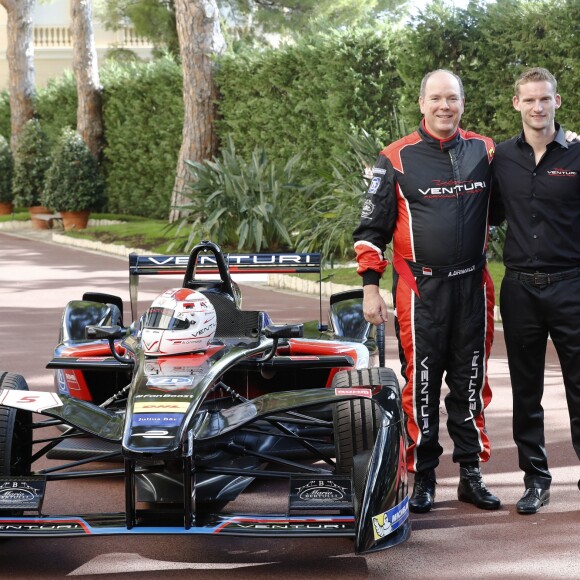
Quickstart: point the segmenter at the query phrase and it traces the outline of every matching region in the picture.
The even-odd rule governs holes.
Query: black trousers
[[[580,276],[537,287],[528,282],[506,277],[502,281],[500,303],[513,395],[513,437],[518,449],[519,465],[524,472],[524,482],[526,487],[550,488],[551,476],[548,467],[544,430],[544,411],[541,403],[544,392],[544,380],[545,360],[548,336],[552,339],[558,355],[562,371],[571,426],[572,442],[577,455],[580,460]]]
[[[487,363],[493,338],[493,318],[494,296],[493,283],[486,269],[454,279],[421,277],[404,277],[397,272],[393,273],[393,290],[396,312],[395,327],[399,345],[399,354],[406,383],[402,393],[403,408],[405,412],[408,439],[407,458],[408,469],[413,472],[422,471],[436,468],[443,450],[439,442],[440,393],[444,374],[449,391],[445,398],[448,431],[454,444],[452,460],[457,463],[487,461],[490,454],[490,446],[485,427],[484,410],[492,398],[487,379]]]

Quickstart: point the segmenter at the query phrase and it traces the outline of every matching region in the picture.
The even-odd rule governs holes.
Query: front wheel
[[[32,444],[31,412],[0,406],[0,475],[5,476],[15,475],[19,476],[29,474],[31,466]],[[0,389],[11,389],[21,391],[29,391],[26,380],[20,375],[14,373],[0,372]]]
[[[381,421],[381,410],[369,399],[357,398],[336,403],[333,417],[335,446],[336,472],[340,474],[350,474],[355,467],[354,458],[358,455],[365,454],[372,451]],[[370,387],[374,392],[377,387],[382,388],[387,387],[398,392],[398,381],[393,369],[380,367],[339,372],[333,377],[332,388]]]

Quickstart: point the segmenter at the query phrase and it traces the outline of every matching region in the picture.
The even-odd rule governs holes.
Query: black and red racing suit
[[[379,155],[362,211],[360,224],[354,233],[358,270],[365,284],[377,284],[388,263],[383,253],[388,243],[393,240],[393,296],[395,308],[395,325],[405,385],[403,389],[403,406],[407,421],[409,470],[414,472],[432,469],[438,465],[442,449],[439,443],[439,405],[443,375],[450,390],[445,398],[448,431],[454,443],[453,462],[488,461],[490,449],[485,429],[484,410],[492,398],[487,379],[487,363],[493,338],[494,289],[486,265],[491,178],[491,164],[495,146],[491,139],[459,129],[454,136],[443,141],[430,135],[422,122],[418,130],[387,147]]]

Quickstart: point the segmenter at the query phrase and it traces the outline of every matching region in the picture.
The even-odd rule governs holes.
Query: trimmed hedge
[[[175,180],[175,171],[182,139],[183,111],[182,88],[182,78],[180,65],[167,58],[150,63],[113,64],[102,76],[105,87],[103,108],[106,143],[104,151],[104,172],[106,181],[107,211],[114,213],[125,213],[154,218],[164,219],[168,217],[172,192]]]
[[[400,134],[396,117],[400,81],[395,68],[396,54],[393,37],[380,34],[372,30],[348,30],[304,39],[297,44],[264,51],[229,55],[222,58],[217,76],[221,97],[218,105],[221,116],[217,129],[223,144],[230,134],[237,150],[244,158],[250,158],[255,147],[264,147],[270,160],[284,162],[297,153],[301,155],[305,178],[316,179],[323,172],[330,172],[337,158],[342,158],[349,152],[348,135],[363,129],[385,144]]]

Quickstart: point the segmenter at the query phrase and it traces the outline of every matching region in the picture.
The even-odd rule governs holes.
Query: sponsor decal
[[[352,483],[350,477],[330,477],[323,479],[310,479],[307,477],[293,477],[290,484],[289,509],[344,509],[352,507]]]
[[[463,269],[455,270],[451,272],[449,272],[448,277],[452,277],[464,274],[475,271],[476,265],[471,266]]]
[[[372,397],[372,390],[369,388],[360,388],[353,387],[349,388],[335,388],[335,395],[352,395],[368,397],[368,398]]]
[[[457,196],[472,193],[477,193],[482,192],[485,188],[487,184],[483,181],[474,181],[458,182],[454,181],[446,182],[435,181],[436,186],[425,189],[419,189],[419,192],[426,197],[434,197]]]
[[[169,435],[169,431],[165,430],[161,430],[159,429],[155,430],[151,429],[142,433],[133,433],[132,436],[133,438],[137,437],[141,437],[145,439],[166,439],[173,438],[173,435]]]
[[[46,533],[52,532],[75,531],[90,533],[79,524],[74,523],[68,524],[46,524],[34,523],[30,524],[0,524],[0,531],[30,533],[39,532]]]
[[[194,381],[193,377],[173,377],[153,376],[149,376],[147,380],[147,386],[153,386],[162,389],[167,388],[167,390],[174,389],[185,389],[193,385]]]
[[[64,394],[68,395],[69,391],[64,377],[64,372],[61,368],[56,371],[56,381],[58,392]]]
[[[305,531],[313,531],[348,530],[352,529],[352,524],[348,523],[262,523],[248,523],[232,522],[227,525],[227,529],[241,529],[264,530],[274,531],[279,530],[289,530],[298,532]]]
[[[420,420],[422,424],[420,427],[423,433],[427,433],[429,429],[429,368],[426,363],[429,357],[425,357],[421,362],[420,375]]]
[[[368,193],[373,194],[378,190],[381,183],[381,178],[379,177],[373,177],[370,184],[368,191]]]
[[[155,426],[168,427],[174,427],[180,425],[184,414],[171,413],[173,414],[155,414],[149,415],[140,413],[134,415],[132,419],[132,427],[139,427],[141,426],[146,427]]]
[[[227,260],[229,265],[263,265],[308,264],[318,262],[318,256],[314,256],[309,254],[263,254],[233,255],[229,254]],[[145,256],[139,259],[139,263],[146,262],[159,266],[186,266],[189,260],[189,256],[168,256],[164,257],[154,256]],[[204,255],[198,257],[197,265],[204,266],[216,266],[217,262],[214,256]]]
[[[472,420],[474,417],[474,412],[477,408],[477,404],[476,395],[480,370],[479,359],[480,355],[480,351],[474,351],[472,358],[470,381],[468,387],[468,392],[469,396],[468,398],[470,415],[464,419],[465,422]]]
[[[40,412],[45,409],[62,406],[62,402],[56,393],[30,391],[26,392],[9,389],[4,389],[0,394],[0,405],[21,409],[34,412]]]
[[[427,267],[423,267],[422,270],[422,274],[426,276],[432,276],[433,273],[432,268]]]
[[[136,395],[135,399],[146,399],[149,401],[150,399],[154,400],[168,398],[172,399],[176,399],[191,400],[194,396],[190,394],[175,394],[171,393],[169,394],[156,394]]]
[[[570,170],[559,168],[555,168],[551,170],[546,171],[548,175],[554,177],[574,177],[578,175],[578,172],[574,170]]]
[[[407,519],[409,515],[408,501],[408,497],[406,497],[401,503],[384,513],[372,517],[374,539],[377,541],[389,535],[402,525]]]
[[[189,402],[175,401],[150,401],[146,402],[135,402],[133,410],[134,413],[185,413],[189,407]]]
[[[386,173],[386,169],[383,168],[373,167],[372,170],[373,175],[385,175]]]
[[[361,218],[370,218],[374,210],[375,206],[370,200],[365,200],[362,210],[361,214]]]
[[[44,496],[45,482],[45,478],[10,477],[0,478],[0,512],[3,510],[39,510]]]
[[[65,380],[69,391],[81,391],[82,389],[77,376],[77,371],[65,370],[64,373]]]

